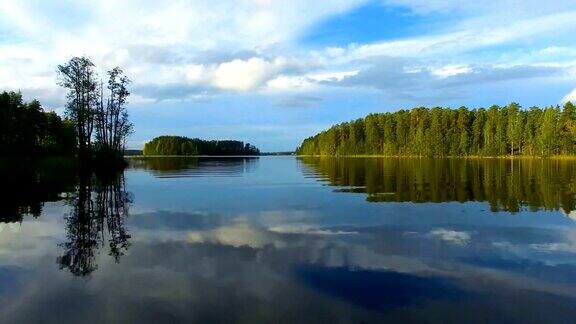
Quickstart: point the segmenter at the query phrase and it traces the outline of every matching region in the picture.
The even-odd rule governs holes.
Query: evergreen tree
[[[366,117],[365,126],[366,130],[365,131],[365,135],[366,137],[365,142],[366,154],[377,154],[381,153],[381,149],[382,133],[380,127],[378,126],[378,122],[377,115],[371,114]]]
[[[520,106],[516,103],[512,103],[507,106],[507,114],[508,120],[507,135],[508,141],[510,144],[510,156],[514,155],[520,148],[522,136],[523,126],[523,116],[520,112]]]
[[[539,148],[541,156],[547,156],[557,154],[559,146],[558,143],[558,135],[559,131],[558,122],[559,107],[548,107],[544,109],[542,115],[539,130]]]
[[[456,133],[459,134],[458,142],[458,147],[456,155],[460,155],[463,156],[471,154],[470,149],[470,140],[471,136],[470,131],[470,118],[469,116],[470,112],[464,107],[460,107],[458,110],[457,124],[456,125],[457,129]]]
[[[562,112],[560,116],[559,124],[560,130],[560,146],[561,154],[568,155],[576,153],[575,149],[576,133],[576,107],[570,101],[564,104]]]
[[[55,155],[73,155],[76,151],[76,133],[73,124],[68,120],[62,120],[55,112],[45,112],[39,101],[33,100],[28,103],[24,102],[21,92],[2,92],[0,95],[0,156],[32,156]]]
[[[394,113],[371,114],[365,118],[337,125],[315,136],[305,139],[297,150],[297,154],[310,155],[357,155],[361,154],[437,156],[467,156],[471,155],[488,156],[520,155],[543,156],[562,154],[576,154],[576,109],[573,104],[567,102],[561,112],[560,107],[550,107],[543,109],[535,107],[523,111],[518,103],[511,103],[505,107],[493,106],[488,109],[480,108],[472,111],[463,106],[456,110],[437,107],[430,109],[420,107],[409,110],[401,110]]]

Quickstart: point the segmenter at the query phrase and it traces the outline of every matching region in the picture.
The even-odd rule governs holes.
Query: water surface
[[[101,175],[72,173],[60,162],[2,164],[3,187],[0,214],[0,318],[2,323],[71,322],[223,322],[380,322],[388,320],[407,322],[572,322],[576,315],[576,229],[574,225],[576,180],[576,162],[543,159],[527,160],[420,159],[376,158],[215,157],[134,159],[124,173]]]

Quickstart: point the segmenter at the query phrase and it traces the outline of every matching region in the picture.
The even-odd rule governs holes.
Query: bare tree
[[[74,121],[77,133],[80,156],[85,157],[94,153],[93,138],[95,141],[96,153],[119,155],[124,149],[127,136],[132,132],[133,125],[129,122],[127,108],[127,99],[130,94],[126,86],[131,82],[118,66],[107,72],[109,78],[106,87],[108,93],[105,95],[105,89],[102,81],[98,84],[94,63],[87,57],[75,57],[65,64],[58,66],[59,84],[68,89],[66,109],[68,116]]]
[[[81,155],[85,155],[91,151],[93,133],[95,122],[94,115],[99,96],[97,89],[97,75],[94,69],[94,64],[88,57],[74,57],[65,64],[58,66],[59,84],[69,90],[67,97],[66,111],[69,117],[74,121],[78,138],[79,151]]]
[[[130,82],[118,66],[108,72],[109,79],[107,87],[109,94],[104,105],[104,88],[102,82],[100,86],[100,101],[96,117],[97,141],[101,148],[108,150],[121,151],[124,149],[126,137],[132,132],[133,125],[128,121],[128,114],[126,106],[128,97],[130,94],[126,87]]]

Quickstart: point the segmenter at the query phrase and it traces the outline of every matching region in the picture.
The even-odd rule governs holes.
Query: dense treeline
[[[259,155],[259,149],[248,143],[244,144],[242,141],[226,140],[212,140],[208,141],[195,138],[194,139],[178,136],[159,136],[144,145],[143,155],[180,155],[184,156],[205,155]]]
[[[55,112],[45,112],[40,103],[36,100],[25,103],[20,92],[5,92],[0,93],[0,156],[28,156],[51,155],[69,155],[74,154],[76,140],[74,127],[70,120],[62,120]]]
[[[504,107],[495,106],[471,110],[464,107],[458,109],[436,108],[417,108],[389,113],[370,114],[365,118],[337,125],[312,137],[305,139],[296,152],[301,155],[364,155],[435,156],[493,156],[516,155],[541,156],[576,154],[576,107],[568,101],[561,109],[558,105],[544,108],[532,107],[524,111],[516,102]]]
[[[462,202],[477,201],[488,202],[492,211],[504,211],[517,212],[526,207],[533,211],[541,210],[563,210],[566,214],[576,210],[576,198],[573,191],[576,186],[576,165],[571,161],[560,159],[506,159],[412,158],[397,157],[381,158],[347,158],[313,157],[300,157],[301,162],[318,177],[332,185],[341,187],[335,191],[366,193],[368,202],[412,202],[416,203],[433,202]]]

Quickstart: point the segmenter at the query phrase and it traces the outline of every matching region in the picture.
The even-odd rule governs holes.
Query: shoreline
[[[189,158],[208,157],[257,157],[266,156],[264,155],[125,155],[124,158]]]
[[[399,158],[422,159],[506,159],[510,160],[521,159],[545,159],[568,160],[576,160],[576,155],[572,156],[561,155],[545,156],[528,156],[524,155],[520,156],[429,156],[407,155],[369,155],[363,154],[361,155],[295,155],[295,157],[311,157],[328,158],[326,157],[335,158]]]

